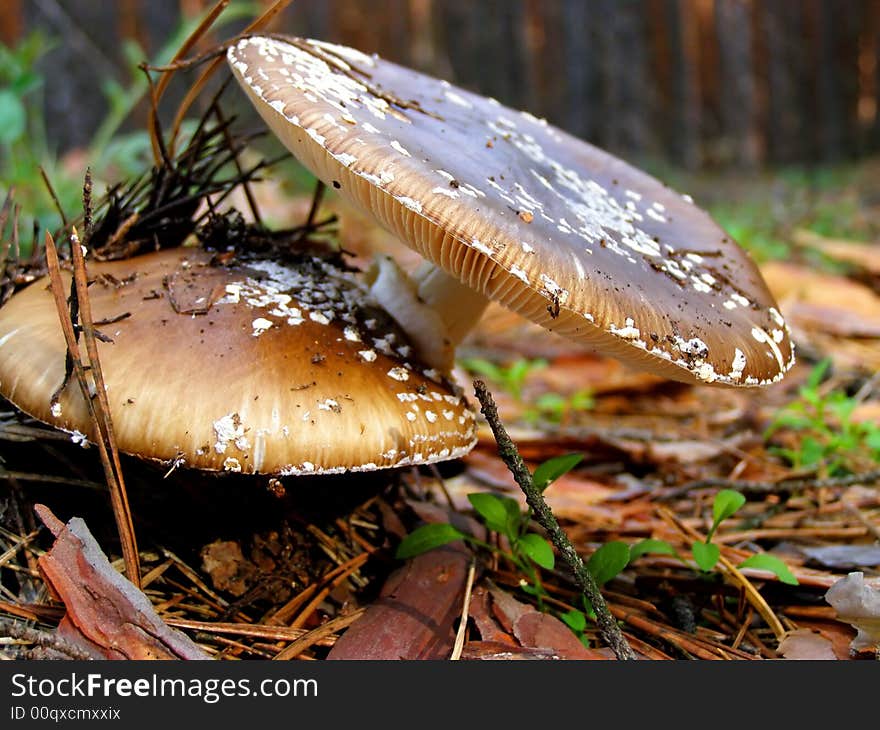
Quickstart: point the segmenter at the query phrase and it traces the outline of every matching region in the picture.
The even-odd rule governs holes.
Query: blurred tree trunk
[[[23,16],[21,4],[21,0],[4,0],[0,5],[0,43],[9,46],[13,46],[19,41],[23,34]]]
[[[528,100],[528,89],[530,85],[528,49],[525,26],[526,13],[524,0],[505,0],[501,2],[473,2],[469,0],[443,0],[434,4],[436,29],[438,34],[438,41],[445,50],[455,81],[465,87],[496,98],[509,106],[526,107]]]
[[[751,4],[748,0],[716,0],[714,6],[718,48],[718,101],[720,128],[720,160],[725,163],[746,167],[753,167],[758,164],[760,154],[756,99]]]
[[[805,3],[786,0],[766,0],[756,6],[760,19],[762,56],[759,66],[764,72],[762,81],[766,84],[766,115],[764,120],[767,139],[767,153],[770,161],[781,163],[792,163],[805,158],[815,158],[815,139],[810,132],[814,127],[806,122],[815,119],[816,111],[812,94],[805,82],[807,61],[815,51],[805,25]]]
[[[601,116],[598,137],[602,145],[617,153],[640,155],[647,149],[647,112],[650,107],[646,74],[647,40],[644,5],[637,0],[599,0],[590,4],[597,19],[598,51],[601,85],[601,107],[604,112]]]
[[[527,108],[535,115],[541,117],[549,117],[551,122],[562,127],[566,126],[559,115],[567,106],[566,91],[569,60],[563,47],[558,41],[562,30],[561,16],[562,2],[549,3],[538,0],[526,0],[525,8],[526,16],[526,39],[530,61],[529,76],[532,81]]]
[[[699,44],[696,35],[696,21],[689,0],[663,0],[664,30],[668,36],[669,89],[668,112],[664,115],[666,120],[665,129],[668,136],[667,147],[681,164],[692,169],[700,166],[702,162],[702,151],[700,141],[701,115],[699,79]]]
[[[880,150],[880,0],[381,0],[295,0],[275,22],[271,31],[316,37],[353,46],[420,69],[541,116],[583,138],[631,159],[655,154],[685,166],[836,161]],[[107,112],[103,81],[130,82],[121,39],[136,39],[151,58],[179,27],[183,17],[204,12],[214,0],[0,0],[0,38],[11,44],[38,26],[58,42],[43,61],[49,138],[61,150],[84,145]],[[242,25],[225,26],[214,38],[230,35]],[[180,92],[175,84],[168,95],[168,107]],[[129,129],[143,121],[136,113]],[[272,0],[259,0],[264,9]]]
[[[596,49],[595,14],[591,14],[586,4],[577,0],[562,0],[561,7],[562,32],[560,36],[562,46],[565,50],[567,61],[565,76],[567,80],[566,99],[567,106],[563,112],[567,127],[575,134],[593,140],[597,134],[598,102],[597,85],[598,61]]]
[[[853,156],[857,148],[858,125],[859,31],[864,17],[862,3],[857,0],[851,3],[848,12],[841,12],[840,3],[833,0],[812,0],[810,9],[812,21],[816,29],[818,66],[815,71],[819,126],[817,143],[820,159],[833,162]]]
[[[868,0],[870,24],[865,36],[863,63],[861,69],[865,78],[865,94],[862,109],[866,123],[870,125],[867,136],[867,150],[880,151],[880,0]]]
[[[37,64],[45,77],[43,91],[47,133],[52,146],[61,151],[88,145],[94,131],[104,119],[108,106],[102,90],[102,83],[113,78],[121,83],[125,81],[121,72],[125,67],[117,32],[119,6],[115,3],[96,3],[91,0],[35,0],[24,4],[24,21],[29,28],[41,28],[48,36],[61,40]],[[108,38],[114,39],[114,43],[107,43]]]
[[[335,21],[335,3],[331,3],[324,0],[297,0],[285,9],[281,19],[273,30],[282,33],[288,33],[301,36],[312,37],[335,42],[342,42],[343,38]]]

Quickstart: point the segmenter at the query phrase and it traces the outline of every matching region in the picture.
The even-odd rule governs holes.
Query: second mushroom
[[[795,361],[792,340],[779,309],[750,256],[693,201],[625,162],[529,114],[355,49],[314,40],[269,36],[244,37],[227,51],[234,74],[271,129],[308,169],[422,255],[426,263],[410,278],[388,259],[379,260],[371,272],[372,293],[394,315],[426,360],[442,371],[451,369],[455,348],[493,299],[552,331],[637,367],[677,380],[735,386],[763,386],[780,380]]]

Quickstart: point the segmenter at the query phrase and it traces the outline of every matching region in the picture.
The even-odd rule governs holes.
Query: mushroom
[[[462,456],[475,444],[475,415],[460,392],[438,373],[419,364],[403,334],[346,271],[321,258],[303,256],[285,263],[263,258],[243,259],[228,265],[215,263],[209,251],[178,247],[120,261],[92,263],[90,297],[95,323],[112,342],[101,345],[100,356],[119,449],[132,455],[206,470],[284,475],[326,474],[430,463]],[[34,418],[70,432],[75,441],[93,440],[87,408],[76,385],[68,385],[55,403],[51,397],[64,378],[65,347],[53,298],[44,279],[15,294],[0,310],[0,394]]]
[[[347,47],[306,39],[251,35],[228,48],[228,60],[238,81],[281,142],[316,176],[373,217],[426,259],[409,280],[389,259],[380,260],[372,274],[372,293],[409,333],[425,359],[444,371],[451,367],[454,350],[492,299],[550,330],[633,365],[676,380],[736,386],[760,386],[780,380],[794,362],[793,345],[783,317],[749,255],[690,199],[623,161],[532,116],[439,80]]]

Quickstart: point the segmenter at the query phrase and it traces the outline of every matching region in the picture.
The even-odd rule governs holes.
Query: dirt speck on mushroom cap
[[[463,455],[475,444],[475,415],[459,390],[409,357],[409,346],[384,312],[377,310],[348,274],[317,258],[285,264],[259,258],[225,266],[211,266],[211,254],[195,249],[171,249],[126,260],[90,264],[90,298],[95,321],[121,319],[98,328],[114,341],[98,345],[119,448],[142,457],[210,470],[276,474],[315,474],[361,471],[439,461]],[[54,409],[49,398],[63,379],[65,347],[53,299],[44,282],[39,281],[13,296],[0,310],[0,393],[29,415],[83,438],[90,438],[87,411],[75,381],[68,386]]]
[[[738,386],[756,386],[778,381],[794,362],[793,344],[782,316],[751,258],[692,200],[618,159],[530,115],[371,55],[320,41],[251,36],[229,49],[228,58],[235,74],[271,128],[308,169],[372,215],[428,259],[485,294],[547,328],[641,367],[675,379]]]

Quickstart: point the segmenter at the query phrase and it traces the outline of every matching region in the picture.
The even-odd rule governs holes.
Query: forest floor
[[[624,369],[493,305],[460,351],[455,377],[468,393],[475,376],[487,381],[509,433],[529,467],[577,453],[545,491],[546,499],[575,546],[604,584],[603,594],[637,656],[652,659],[872,658],[876,657],[880,571],[880,379],[880,160],[844,169],[769,175],[672,175],[672,185],[686,189],[752,252],[793,331],[799,362],[781,383],[758,391],[693,387]],[[111,648],[104,639],[115,630],[83,595],[83,584],[115,606],[119,616],[145,621],[133,588],[121,588],[112,578],[123,565],[97,448],[85,449],[3,403],[0,421],[0,609],[7,656],[175,656],[175,629],[192,638],[197,651],[219,659],[404,657],[417,658],[612,658],[566,569],[523,558],[504,531],[491,530],[469,495],[487,492],[526,504],[482,421],[477,446],[465,458],[430,468],[281,480],[242,475],[211,477],[182,469],[168,471],[123,455],[122,462],[140,553],[143,591],[165,633],[159,647],[127,634]],[[323,210],[339,214],[339,244],[362,266],[378,250],[415,264],[398,243],[329,195]],[[424,523],[451,523],[490,547],[460,541],[402,560],[394,553],[405,536]],[[264,217],[279,226],[307,215],[310,196],[291,197],[283,185],[254,186]],[[525,514],[521,529],[542,532]],[[834,585],[841,597],[832,604],[825,595]]]

